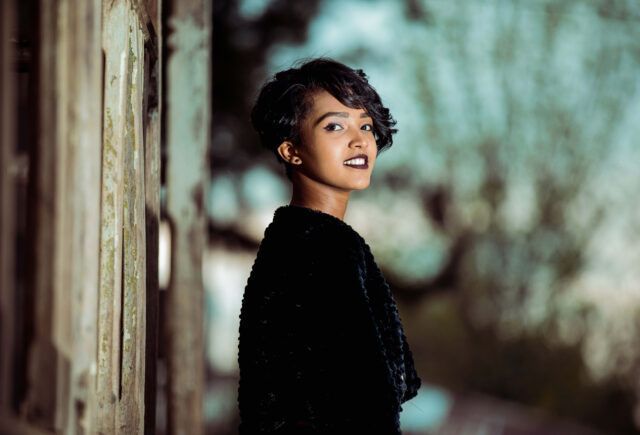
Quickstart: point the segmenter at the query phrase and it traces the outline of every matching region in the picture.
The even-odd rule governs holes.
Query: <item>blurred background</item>
[[[401,424],[404,435],[623,435],[640,433],[640,33],[639,0],[5,0],[0,7],[0,434],[150,433],[237,434],[238,328],[243,292],[260,243],[276,209],[290,201],[292,188],[274,154],[260,147],[248,115],[263,81],[302,59],[325,56],[364,70],[398,123],[393,146],[378,157],[370,188],[352,193],[345,220],[367,240],[393,292],[423,385],[417,396],[403,405]]]
[[[276,207],[290,201],[291,187],[275,157],[260,147],[249,123],[249,112],[261,84],[271,75],[302,58],[328,56],[365,71],[398,122],[394,145],[378,159],[369,189],[353,193],[345,219],[368,240],[396,298],[423,385],[418,396],[404,405],[401,420],[405,433],[478,434],[629,434],[640,433],[640,208],[637,201],[640,188],[640,6],[637,1],[323,0],[319,1],[218,0],[214,2],[211,181],[208,197],[209,247],[205,260],[207,386],[205,413],[209,427],[234,433],[238,315],[243,291],[259,243]]]

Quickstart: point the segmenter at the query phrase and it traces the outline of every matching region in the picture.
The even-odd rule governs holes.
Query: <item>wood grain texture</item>
[[[145,144],[145,132],[148,121],[144,108],[146,82],[145,63],[145,35],[139,15],[129,2],[117,1],[103,7],[104,21],[103,47],[105,54],[105,85],[103,152],[101,267],[99,318],[99,335],[97,385],[98,410],[95,429],[102,433],[143,433],[145,425],[145,400],[146,364],[156,364],[154,359],[148,360],[146,356],[147,332],[147,261],[158,262],[154,259],[147,259],[146,237],[147,233],[146,180],[145,172],[146,162],[145,145],[151,154],[158,154],[159,138],[152,133]]]
[[[56,17],[51,21],[42,21],[41,33],[50,35],[54,42],[54,53],[49,52],[48,43],[43,45],[41,72],[53,71],[55,113],[41,116],[41,147],[50,147],[54,153],[49,163],[53,168],[54,180],[48,189],[53,200],[53,247],[42,255],[53,257],[53,289],[52,338],[57,352],[56,373],[56,430],[71,434],[89,431],[94,405],[94,376],[96,364],[99,267],[100,208],[102,113],[101,0],[80,2],[61,0],[50,12]],[[47,103],[43,103],[41,109],[48,112]],[[37,272],[47,279],[46,272]]]

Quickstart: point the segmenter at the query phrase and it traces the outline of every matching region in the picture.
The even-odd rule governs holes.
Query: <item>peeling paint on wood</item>
[[[145,234],[144,160],[143,151],[142,108],[142,75],[144,52],[143,37],[137,17],[132,14],[129,18],[127,75],[129,79],[125,112],[124,155],[124,201],[123,208],[124,218],[123,257],[123,296],[122,311],[121,390],[117,426],[119,433],[141,433],[143,429],[144,403],[144,361],[145,339],[145,290],[146,276],[144,256]]]
[[[146,343],[146,234],[144,128],[143,98],[144,94],[144,35],[138,15],[129,2],[115,1],[105,8],[103,46],[106,55],[104,119],[102,233],[100,322],[97,379],[98,411],[95,428],[102,433],[140,433],[144,432]],[[147,146],[159,147],[158,141]]]
[[[158,223],[160,204],[160,62],[161,35],[158,0],[61,0],[38,3],[39,41],[33,42],[39,49],[36,76],[39,80],[38,144],[32,152],[39,157],[30,169],[37,194],[31,207],[36,216],[33,293],[35,297],[34,336],[28,359],[29,386],[19,415],[7,415],[7,397],[11,387],[10,368],[11,351],[1,354],[0,403],[0,434],[5,432],[8,423],[22,433],[44,433],[37,428],[64,434],[96,433],[107,434],[154,433],[154,423],[155,391]],[[0,135],[0,168],[12,164],[13,135],[9,128],[5,98],[0,101]],[[0,273],[2,322],[15,303],[6,298],[14,289],[10,274]],[[14,171],[3,171],[0,177],[0,200],[3,206],[16,200],[5,191],[12,187]],[[1,3],[0,34],[6,32],[14,2]],[[0,68],[0,88],[5,97],[13,84],[6,80],[11,62],[3,62]],[[3,323],[1,330],[3,349],[12,348],[9,339],[15,333]],[[12,223],[1,214],[0,225],[1,234],[12,234]],[[4,252],[13,246],[0,240],[2,255],[1,271],[7,270]],[[11,51],[4,37],[0,43],[0,56],[4,60]]]
[[[128,38],[121,38],[123,24],[128,24],[128,14],[126,2],[118,1],[103,5],[103,49],[105,54],[104,117],[102,168],[102,189],[100,271],[98,331],[98,351],[96,389],[97,407],[94,426],[98,433],[115,433],[116,406],[119,399],[120,369],[119,363],[120,341],[120,310],[122,263],[123,185],[122,181],[124,160],[122,115],[125,109],[126,99],[124,92],[127,86],[126,68],[128,51],[127,46]]]

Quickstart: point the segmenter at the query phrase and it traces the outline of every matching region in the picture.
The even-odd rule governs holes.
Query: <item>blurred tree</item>
[[[565,303],[565,292],[592,267],[595,236],[621,214],[629,222],[637,218],[626,201],[618,201],[613,208],[607,198],[613,190],[640,186],[636,173],[617,178],[602,178],[613,170],[608,164],[620,153],[637,158],[637,152],[621,141],[621,130],[632,128],[625,121],[637,102],[637,73],[640,68],[637,9],[631,2],[591,3],[568,1],[536,5],[518,2],[470,7],[473,2],[458,2],[459,8],[447,8],[437,2],[424,2],[431,43],[417,49],[412,62],[421,93],[417,100],[425,114],[424,133],[431,158],[445,162],[443,169],[426,182],[402,177],[400,190],[415,189],[421,192],[426,213],[450,242],[448,258],[434,277],[408,289],[429,294],[454,289],[453,305],[447,315],[461,322],[446,334],[439,323],[429,325],[455,342],[429,337],[451,351],[450,359],[461,359],[461,365],[430,367],[435,379],[455,387],[477,389],[594,423],[611,433],[633,433],[633,388],[637,388],[639,347],[632,352],[635,363],[616,364],[601,383],[595,383],[582,357],[597,307],[587,301]],[[478,31],[480,16],[491,21],[494,30]],[[630,350],[601,343],[613,356]],[[561,331],[569,324],[570,340]]]
[[[471,2],[462,2],[455,11],[433,2],[424,25],[439,36],[437,45],[419,49],[411,59],[420,93],[416,100],[424,113],[424,133],[430,158],[445,162],[440,171],[423,179],[406,177],[394,182],[406,183],[400,189],[416,189],[422,196],[425,210],[437,229],[451,241],[448,259],[434,279],[422,286],[426,293],[437,288],[455,288],[463,294],[464,311],[477,326],[500,325],[507,332],[517,328],[538,327],[557,320],[558,297],[584,270],[594,236],[613,215],[630,213],[623,202],[613,209],[605,197],[622,184],[638,186],[638,178],[611,179],[611,186],[603,185],[601,175],[612,170],[606,163],[620,153],[636,155],[620,142],[620,130],[629,127],[624,118],[636,101],[637,72],[640,67],[640,45],[632,43],[629,34],[639,34],[630,2],[615,2],[615,11],[578,1],[568,1],[556,4],[544,3],[544,7],[518,3],[470,8]],[[492,19],[493,30],[478,31],[477,13]],[[599,38],[592,38],[591,28],[600,28]]]
[[[250,127],[250,110],[257,95],[258,87],[266,78],[266,60],[273,46],[280,43],[298,44],[304,42],[307,36],[307,26],[317,12],[319,0],[306,0],[302,2],[292,2],[284,0],[264,1],[254,7],[257,11],[248,11],[248,6],[242,4],[255,2],[232,0],[220,0],[214,2],[213,37],[213,87],[212,91],[213,117],[212,127],[211,172],[215,176],[219,170],[234,172],[242,172],[255,165],[257,160],[265,161],[275,169],[280,170],[275,159],[266,152],[260,153],[257,137]]]
[[[618,270],[633,278],[632,259],[640,259],[638,249],[626,244],[640,224],[631,196],[640,188],[640,176],[634,163],[640,156],[636,143],[640,57],[640,12],[636,0],[587,0],[497,2],[410,0],[402,2],[325,0],[300,2],[271,1],[249,14],[238,2],[217,1],[214,23],[214,118],[212,172],[240,173],[254,166],[258,159],[279,175],[282,169],[268,153],[261,153],[247,121],[256,88],[268,73],[299,58],[320,53],[365,69],[400,123],[393,150],[376,168],[376,181],[367,192],[385,212],[368,215],[377,234],[370,234],[389,281],[404,308],[421,307],[406,323],[422,341],[415,346],[423,374],[452,388],[480,390],[590,422],[612,433],[632,433],[631,392],[640,398],[640,349],[637,334],[604,341],[610,323],[639,318],[637,310],[603,318],[607,298],[589,299],[579,292],[595,274],[614,291]],[[594,381],[594,348],[609,362],[599,381]],[[425,219],[409,220],[413,206]],[[626,299],[630,305],[638,302],[627,289]],[[605,256],[619,268],[602,266]],[[397,236],[404,230],[413,244]]]

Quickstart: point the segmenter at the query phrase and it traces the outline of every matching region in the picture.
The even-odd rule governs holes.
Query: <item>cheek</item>
[[[315,138],[313,154],[315,159],[317,159],[317,164],[321,166],[331,167],[335,167],[337,163],[342,163],[345,158],[344,155],[344,150],[336,140],[330,140],[330,138],[316,136]]]

